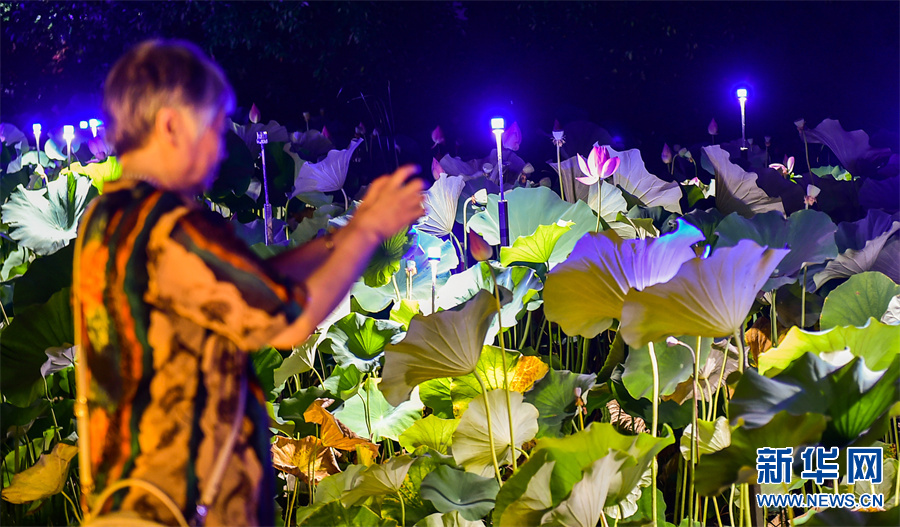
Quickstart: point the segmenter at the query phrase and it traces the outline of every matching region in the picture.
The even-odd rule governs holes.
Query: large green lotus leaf
[[[51,296],[62,289],[71,286],[74,250],[74,244],[70,244],[50,255],[37,258],[27,267],[27,271],[15,281],[13,292],[13,303],[15,310],[19,312],[29,306],[42,304],[48,301]]]
[[[763,248],[751,240],[741,240],[736,246],[718,249],[705,259],[698,258],[685,262],[670,281],[651,286],[641,291],[631,290],[625,297],[620,328],[626,343],[632,346],[642,346],[649,341],[672,335],[683,334],[707,337],[720,337],[730,335],[742,325],[760,289],[784,256],[789,250]]]
[[[315,493],[315,499],[316,505],[339,501],[343,493],[349,489],[354,480],[360,472],[366,468],[363,464],[350,464],[344,471],[329,475],[322,479],[317,485]]]
[[[874,148],[870,146],[868,134],[862,130],[848,132],[843,129],[838,120],[827,118],[814,128],[807,127],[804,131],[807,140],[811,143],[821,143],[827,146],[835,155],[843,166],[854,176],[865,176],[870,175],[880,168],[891,155],[890,148]]]
[[[396,407],[388,403],[378,386],[378,380],[369,377],[363,384],[358,393],[344,403],[342,408],[333,415],[359,436],[369,438],[374,442],[378,442],[385,438],[399,440],[399,436],[422,417],[423,404],[414,390],[411,396]]]
[[[77,236],[78,222],[85,209],[86,204],[98,194],[88,177],[72,176],[73,188],[69,190],[69,177],[61,177],[49,182],[46,187],[36,190],[27,190],[21,184],[12,193],[2,209],[2,222],[13,228],[8,235],[21,245],[29,248],[39,255],[52,254],[66,245]]]
[[[691,225],[679,220],[679,229],[656,239],[623,240],[611,231],[585,235],[576,245],[569,258],[548,274],[544,297],[546,315],[552,321],[559,323],[568,335],[576,334],[589,338],[610,327],[613,319],[620,318],[625,295],[632,288],[642,289],[651,285],[671,279],[683,263],[696,257],[691,245],[703,239],[702,233]]]
[[[713,167],[716,181],[716,208],[723,214],[737,213],[748,218],[760,213],[771,211],[778,211],[784,214],[784,209],[781,198],[770,197],[761,189],[757,185],[757,174],[752,172],[746,172],[739,166],[730,162],[730,155],[718,145],[701,147],[703,155]]]
[[[424,382],[419,385],[419,394],[424,405],[431,409],[435,416],[445,419],[453,419],[456,417],[454,413],[451,397],[451,390],[452,378],[447,377],[432,379]]]
[[[423,479],[420,493],[422,497],[431,501],[439,512],[446,513],[459,510],[460,517],[472,521],[480,519],[493,509],[496,495],[500,487],[496,479],[454,469],[448,466],[440,466]]]
[[[562,235],[553,250],[549,262],[553,264],[563,261],[572,250],[577,240],[586,233],[596,228],[596,217],[588,205],[581,201],[571,204],[564,201],[555,193],[548,188],[540,186],[533,188],[517,188],[505,193],[508,204],[509,215],[508,219],[510,240],[514,240],[521,236],[528,236],[535,233],[539,225],[551,225],[561,220],[574,222],[570,231]],[[491,245],[499,245],[498,208],[499,195],[489,194],[486,210],[474,215],[468,222],[468,226],[480,235]]]
[[[437,513],[430,515],[416,523],[413,527],[485,527],[483,520],[470,521],[463,518],[457,510],[446,514]]]
[[[392,519],[399,524],[405,519],[406,524],[415,523],[436,512],[436,509],[432,503],[421,495],[422,483],[427,476],[441,466],[452,464],[452,459],[448,456],[444,457],[436,453],[432,452],[428,454],[416,457],[414,462],[410,467],[398,493],[387,495],[380,499],[381,505],[379,512],[382,517]],[[401,495],[404,502],[399,501]]]
[[[513,266],[500,271],[496,269],[492,272],[499,274],[496,281],[500,285],[501,311],[501,324],[507,328],[516,325],[518,317],[524,309],[535,310],[540,304],[537,295],[543,288],[543,284],[534,269],[522,266]],[[494,285],[489,262],[480,262],[463,272],[450,276],[438,292],[436,302],[438,309],[450,310],[470,299],[481,289],[494,294]],[[498,330],[494,321],[488,334],[495,334]]]
[[[3,331],[0,340],[0,356],[3,366],[0,370],[0,380],[6,400],[20,407],[27,407],[39,396],[43,393],[43,382],[41,376],[41,367],[47,360],[46,349],[71,346],[74,341],[74,331],[70,299],[71,293],[68,287],[53,294],[45,304],[29,306],[21,311]]]
[[[653,512],[652,493],[639,486],[636,490],[639,494],[633,504],[634,511],[631,515],[618,520],[616,525],[620,527],[634,527],[651,525]],[[656,492],[657,496],[657,512],[656,525],[663,527],[670,527],[674,524],[665,521],[666,513],[666,503],[664,498],[662,489],[657,488]],[[628,512],[623,505],[622,507],[609,508],[605,509],[606,514],[614,518],[622,518],[621,512]],[[683,519],[680,526],[689,526],[687,519]],[[696,519],[693,527],[702,527]],[[649,479],[650,475],[648,475],[647,485],[649,485]],[[627,508],[631,511],[631,506]]]
[[[417,238],[418,246],[413,248],[406,258],[401,260],[401,267],[405,268],[410,259],[414,262],[417,273],[413,278],[413,284],[412,289],[409,293],[410,299],[419,302],[419,306],[424,314],[431,314],[431,273],[429,261],[427,257],[428,248],[436,247],[440,248],[441,257],[437,265],[437,277],[436,284],[439,289],[449,278],[451,270],[455,269],[459,262],[457,254],[450,240],[444,241],[428,234],[419,232]],[[362,281],[357,281],[351,289],[351,295],[355,297],[360,306],[368,312],[374,313],[384,310],[392,301],[397,302],[397,295],[393,285],[389,284],[376,288],[365,285]],[[401,270],[396,277],[401,300],[407,299],[407,291],[405,270]]]
[[[813,210],[801,210],[794,213],[786,220],[781,212],[773,211],[757,214],[749,219],[733,213],[724,218],[719,224],[716,232],[718,236],[716,247],[727,247],[736,245],[741,239],[750,239],[762,246],[778,248],[788,247],[790,251],[779,264],[774,273],[763,286],[763,290],[768,291],[796,281],[804,265],[817,264],[836,257],[838,253],[834,238],[837,228],[826,213]]]
[[[15,249],[7,253],[0,266],[0,283],[5,282],[17,276],[25,274],[30,266],[31,262],[35,260],[35,255],[30,251],[24,247],[15,244]],[[15,288],[18,289],[18,283]]]
[[[364,376],[354,364],[348,364],[347,366],[336,366],[327,379],[324,380],[322,387],[335,397],[342,400],[346,400],[354,396],[357,392]]]
[[[573,486],[570,496],[556,507],[543,516],[541,524],[554,527],[595,527],[599,521],[602,514],[609,490],[617,478],[619,469],[623,464],[636,462],[631,456],[617,451],[610,451],[610,453],[594,462],[584,473],[583,478]]]
[[[569,371],[560,371],[551,368],[546,375],[534,385],[533,389],[525,393],[525,401],[535,406],[539,412],[537,437],[560,437],[562,433],[562,426],[565,421],[575,416],[576,388],[580,388],[583,399],[596,382],[596,374],[576,374]]]
[[[628,205],[620,189],[607,181],[601,180],[598,191],[598,185],[590,185],[588,193],[587,202],[593,211],[598,212],[607,223],[613,222],[620,213],[624,213],[628,210]]]
[[[330,327],[319,348],[320,352],[333,354],[336,362],[342,366],[353,365],[363,372],[371,372],[378,366],[385,347],[396,337],[402,334],[402,328],[399,324],[389,320],[376,319],[355,313],[350,313]]]
[[[400,303],[394,303],[390,312],[389,319],[394,322],[400,324],[403,330],[406,331],[412,318],[417,315],[421,314],[418,303],[418,301],[402,299]]]
[[[815,287],[819,288],[832,279],[849,277],[856,274],[868,271],[880,271],[892,278],[900,278],[893,272],[896,268],[897,250],[891,250],[891,240],[896,240],[895,234],[900,230],[900,222],[893,222],[891,226],[887,231],[876,237],[867,241],[862,249],[848,249],[827,264],[825,268],[813,276]]]
[[[664,437],[655,438],[647,434],[628,436],[621,434],[611,424],[594,422],[582,431],[560,438],[544,438],[539,440],[528,461],[506,481],[498,494],[494,517],[500,517],[503,524],[505,509],[524,494],[530,481],[546,463],[555,462],[549,479],[553,504],[558,504],[569,495],[574,485],[582,479],[584,471],[596,461],[609,453],[610,449],[628,454],[635,459],[637,463],[619,470],[615,476],[604,506],[612,506],[626,498],[639,483],[657,454],[674,441],[674,434],[667,426]]]
[[[492,472],[492,457],[488,429],[487,404],[490,405],[492,432],[496,457],[500,465],[511,463],[513,454],[510,450],[510,442],[512,438],[516,448],[520,448],[522,444],[533,439],[538,429],[538,411],[534,406],[524,401],[521,393],[502,390],[491,390],[474,398],[461,418],[457,429],[453,435],[453,456],[456,462],[468,471],[487,476]],[[512,430],[510,428],[509,414],[513,415]],[[507,392],[509,399],[509,408],[507,404]]]
[[[526,483],[520,496],[509,496],[514,500],[505,507],[498,523],[500,527],[517,527],[521,525],[538,525],[544,513],[552,508],[554,503],[550,488],[550,481],[556,461],[552,460],[541,464],[538,469],[536,465],[526,465],[529,472],[533,467],[537,469]]]
[[[487,390],[504,389],[508,388],[504,381],[503,352],[498,346],[484,346],[473,373],[456,377],[450,378],[450,393],[454,416],[460,416],[466,409],[470,401],[483,392],[476,375],[482,379]],[[517,363],[521,355],[518,351],[508,349],[505,353],[506,369],[506,378],[512,385]]]
[[[820,328],[825,329],[841,326],[864,326],[870,318],[881,319],[887,310],[892,299],[900,293],[900,286],[882,273],[874,272],[865,272],[850,277],[847,281],[833,290],[825,299],[820,322]]]
[[[382,518],[371,510],[364,506],[345,507],[338,501],[322,502],[317,501],[315,505],[304,507],[300,507],[296,515],[297,527],[318,527],[326,525],[332,527],[397,527],[398,523],[394,520]]]
[[[330,150],[325,159],[317,163],[303,163],[294,182],[294,188],[292,196],[302,193],[315,191],[326,192],[332,192],[342,189],[347,176],[350,160],[356,148],[362,143],[362,139],[353,139],[346,150]]]
[[[415,235],[405,229],[393,236],[383,241],[375,250],[362,277],[365,284],[370,287],[377,288],[389,284],[392,276],[400,270],[402,257],[406,254],[415,243]]]
[[[83,164],[75,162],[71,166],[71,171],[89,178],[98,191],[102,193],[104,183],[117,180],[121,177],[122,169],[115,156],[109,156],[102,162]]]
[[[295,247],[303,244],[316,238],[320,231],[326,231],[329,221],[339,216],[343,209],[337,206],[329,203],[316,208],[311,217],[304,218],[289,236],[289,246]]]
[[[510,247],[500,247],[500,264],[507,267],[514,262],[537,263],[548,263],[554,248],[560,237],[571,229],[572,222],[560,221],[551,225],[540,225],[532,235],[518,237]]]
[[[796,447],[804,445],[816,445],[826,426],[827,418],[820,414],[810,413],[799,415],[794,415],[786,411],[777,413],[767,425],[757,428],[739,427],[732,431],[731,445],[723,450],[705,455],[700,458],[695,477],[695,490],[700,494],[706,496],[714,496],[729,488],[731,484],[755,483],[757,476],[756,464],[757,456],[757,449],[765,447],[774,448]]]
[[[21,504],[43,499],[57,494],[62,491],[68,478],[69,467],[72,460],[78,452],[77,446],[61,443],[57,443],[49,453],[44,453],[34,465],[14,476],[10,485],[2,490],[2,499],[10,503]]]
[[[632,149],[620,152],[608,147],[607,148],[611,157],[620,158],[620,165],[615,174],[610,178],[613,185],[618,186],[621,190],[637,199],[640,204],[648,207],[661,206],[667,210],[681,214],[680,200],[682,195],[678,182],[666,182],[658,178],[647,171],[638,149]]]
[[[874,427],[878,430],[890,416],[889,410],[897,403],[896,393],[900,392],[900,354],[895,350],[893,360],[886,370],[874,372],[866,367],[859,357],[840,367],[826,361],[811,353],[806,353],[774,378],[766,377],[751,369],[745,372],[736,388],[729,404],[729,414],[733,422],[740,417],[746,427],[760,427],[770,422],[779,411],[786,411],[794,415],[815,413],[827,416],[829,420],[821,440],[825,446],[838,446],[842,448],[855,443]]]
[[[261,387],[266,394],[269,401],[274,401],[275,396],[273,392],[278,385],[274,385],[274,371],[281,366],[283,359],[279,351],[271,347],[267,346],[250,355],[253,367]]]
[[[408,455],[394,457],[382,465],[373,465],[358,473],[352,484],[350,489],[345,491],[341,497],[341,503],[346,507],[356,505],[371,497],[397,493],[402,486],[409,470],[415,459]]]
[[[758,363],[759,373],[771,376],[787,367],[793,361],[808,352],[820,355],[833,352],[848,352],[854,356],[861,357],[871,370],[884,370],[899,351],[897,344],[900,340],[900,326],[886,324],[870,319],[863,327],[836,327],[823,331],[806,331],[793,326],[778,346],[760,355]]]
[[[714,421],[708,421],[700,419],[697,422],[699,431],[698,444],[698,460],[704,455],[722,450],[731,444],[731,430],[726,417],[719,417]],[[686,426],[681,438],[679,446],[682,456],[686,461],[690,461],[693,435],[693,423]]]
[[[496,299],[486,291],[480,291],[476,296],[465,304],[457,311],[443,311],[427,316],[416,316],[412,320],[404,340],[386,347],[383,374],[387,400],[397,405],[406,399],[413,387],[429,379],[452,376],[461,376],[474,371],[493,318],[498,309]]]
[[[451,233],[456,221],[456,213],[460,194],[465,184],[465,178],[460,176],[450,176],[442,174],[439,178],[426,193],[424,205],[426,213],[417,225],[417,230],[439,237],[446,236]]]
[[[442,419],[433,414],[426,417],[416,422],[399,436],[399,444],[408,451],[413,451],[417,448],[423,446],[427,447],[442,454],[448,454],[449,448],[452,443],[452,436],[460,422],[455,419]]]
[[[690,379],[693,373],[693,355],[690,349],[680,345],[669,347],[664,339],[654,342],[654,350],[658,366],[658,372],[659,392],[660,396],[667,396],[672,394],[680,383]],[[651,367],[649,343],[639,348],[631,348],[625,361],[622,381],[629,393],[636,399],[645,398],[650,399],[652,395],[653,376]],[[699,364],[704,364],[708,358],[712,343],[712,338],[702,338],[700,349],[695,351],[699,354]],[[681,336],[677,339],[693,347],[696,346],[696,337]]]

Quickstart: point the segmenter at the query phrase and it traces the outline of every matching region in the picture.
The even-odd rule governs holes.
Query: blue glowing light
[[[82,120],[81,122],[80,120],[79,127],[81,129],[87,129],[89,125],[88,126],[88,121]]]
[[[33,124],[32,129],[34,134],[40,134],[42,130],[42,125],[38,123],[34,123],[36,124]]]
[[[97,127],[103,124],[102,120],[91,118],[88,122],[89,126],[93,128]]]
[[[747,89],[745,88],[738,88],[736,92],[738,98],[741,99],[746,99],[747,97]]]
[[[505,128],[505,120],[501,117],[495,117],[491,119],[491,126],[492,130],[497,131],[503,131]]]

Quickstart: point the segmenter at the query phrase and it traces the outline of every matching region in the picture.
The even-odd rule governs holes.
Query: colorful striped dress
[[[74,309],[80,310],[82,343],[89,378],[88,411],[92,470],[96,493],[116,480],[128,477],[141,478],[162,488],[190,519],[216,459],[233,427],[242,375],[247,375],[248,394],[242,428],[214,503],[210,506],[206,525],[274,525],[274,482],[265,399],[248,356],[298,318],[306,299],[303,288],[279,276],[240,241],[223,218],[172,193],[159,191],[147,183],[123,180],[107,186],[106,192],[92,203],[79,228]],[[138,487],[120,491],[106,510],[131,510],[147,518],[171,524],[175,519],[159,501]]]

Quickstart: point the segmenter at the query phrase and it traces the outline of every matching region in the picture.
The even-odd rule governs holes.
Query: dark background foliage
[[[793,121],[803,116],[813,126],[825,117],[838,118],[846,130],[865,128],[877,143],[896,147],[900,113],[899,2],[154,2],[45,2],[0,3],[2,26],[2,119],[24,127],[39,120],[52,127],[96,115],[104,75],[123,50],[147,36],[189,38],[213,55],[236,87],[243,121],[252,102],[261,109],[263,122],[274,118],[292,130],[303,127],[302,111],[324,112],[331,133],[347,140],[360,119],[370,128],[379,117],[381,105],[392,107],[396,130],[412,138],[426,154],[431,130],[440,123],[451,145],[460,140],[462,155],[484,155],[492,143],[486,120],[496,112],[518,122],[524,133],[523,151],[536,148],[538,163],[551,147],[545,137],[554,122],[587,119],[601,124],[627,144],[658,151],[663,142],[691,145],[708,139],[706,125],[715,116],[724,141],[740,136],[739,108],[733,90],[742,83],[750,87],[747,133],[759,143],[769,134],[789,150],[797,142]],[[370,96],[367,109],[359,94]]]

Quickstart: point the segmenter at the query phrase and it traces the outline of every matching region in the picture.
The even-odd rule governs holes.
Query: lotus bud
[[[480,189],[473,195],[474,202],[480,205],[486,205],[488,198],[488,194],[486,189]]]
[[[765,145],[767,148],[771,146],[771,137],[769,136],[764,136],[764,139]]]
[[[552,185],[551,181],[549,177],[544,177],[539,181],[539,185],[545,187],[550,188]]]
[[[805,119],[800,119],[794,121],[795,126],[797,127],[798,131],[803,131],[805,128],[805,123],[806,125]]]
[[[747,142],[749,146],[753,146],[754,142],[754,139],[752,138],[747,138]]]
[[[359,136],[364,136],[366,133],[366,129],[363,123],[361,121],[355,128],[355,134]]]
[[[560,132],[564,131],[563,130],[558,120],[554,120],[553,131],[555,132],[559,131]]]
[[[807,188],[807,192],[804,198],[804,202],[807,208],[813,206],[816,202],[817,197],[821,191],[819,188],[811,184]]]
[[[522,134],[517,122],[514,122],[502,135],[502,147],[516,152],[519,148],[522,140]]]
[[[306,111],[308,112],[303,112],[302,115],[305,121],[307,122],[310,120],[311,116],[310,112]]]
[[[434,144],[432,148],[436,148],[439,144],[443,144],[445,141],[444,133],[439,125],[432,131],[431,138]]]
[[[668,347],[673,347],[679,344],[680,344],[679,340],[673,336],[670,336],[666,338],[666,343]]]
[[[440,164],[436,158],[432,158],[432,167],[431,165],[432,174],[435,180],[440,179],[441,175],[447,175],[443,168]]]
[[[409,259],[411,260],[407,260],[406,267],[406,271],[407,275],[411,277],[416,275],[417,273],[417,265],[415,261],[416,260]]]
[[[328,139],[328,140],[333,142],[332,139],[330,132],[328,131],[326,126],[323,126],[321,133],[321,135]]]
[[[376,138],[380,136],[380,133],[378,128],[377,127],[373,127],[372,134],[372,136]]]
[[[493,254],[493,248],[484,241],[473,229],[468,232],[469,245],[469,249],[476,261],[486,261],[490,259]]]
[[[528,175],[534,172],[534,167],[530,164],[532,163],[528,163],[522,168],[522,173]]]
[[[250,122],[255,124],[259,122],[260,116],[260,112],[254,103],[251,107],[249,114],[249,118]]]
[[[560,130],[553,130],[552,133],[553,139],[556,141],[563,141],[564,137],[564,131]]]
[[[678,152],[678,156],[681,157],[690,157],[690,153],[687,148],[682,147]]]
[[[673,162],[673,156],[672,151],[668,144],[664,144],[661,156],[662,161],[667,165]]]
[[[718,135],[718,126],[714,118],[712,118],[708,126],[708,133],[712,136]]]

